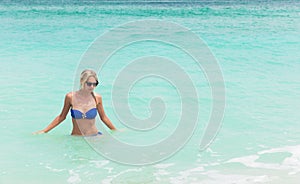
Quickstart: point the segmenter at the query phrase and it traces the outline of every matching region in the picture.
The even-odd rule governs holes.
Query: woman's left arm
[[[97,109],[100,116],[100,118],[106,125],[106,126],[112,130],[116,130],[116,129],[110,120],[106,115],[103,107],[102,98],[100,95],[95,95],[97,100]]]

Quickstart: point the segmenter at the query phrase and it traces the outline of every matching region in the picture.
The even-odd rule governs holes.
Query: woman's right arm
[[[61,122],[65,120],[66,117],[71,106],[72,97],[72,93],[71,92],[69,93],[65,96],[64,105],[62,110],[60,114],[48,125],[45,129],[38,131],[32,134],[40,134],[49,132],[51,130],[61,123]]]

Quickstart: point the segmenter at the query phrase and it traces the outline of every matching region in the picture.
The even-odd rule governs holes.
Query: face
[[[89,91],[93,91],[94,89],[98,84],[97,80],[93,77],[89,77],[87,81],[86,81],[84,85],[84,89]]]

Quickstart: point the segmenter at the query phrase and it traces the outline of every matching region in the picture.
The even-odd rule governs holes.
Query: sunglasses
[[[95,88],[98,84],[98,82],[94,83],[90,82],[86,82],[87,86],[89,86],[89,87],[93,85]]]

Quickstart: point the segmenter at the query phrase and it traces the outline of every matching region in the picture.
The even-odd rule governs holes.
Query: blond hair
[[[80,84],[81,88],[83,87],[85,83],[90,77],[94,77],[98,84],[98,79],[97,75],[95,71],[88,69],[86,69],[82,71],[80,78]]]

